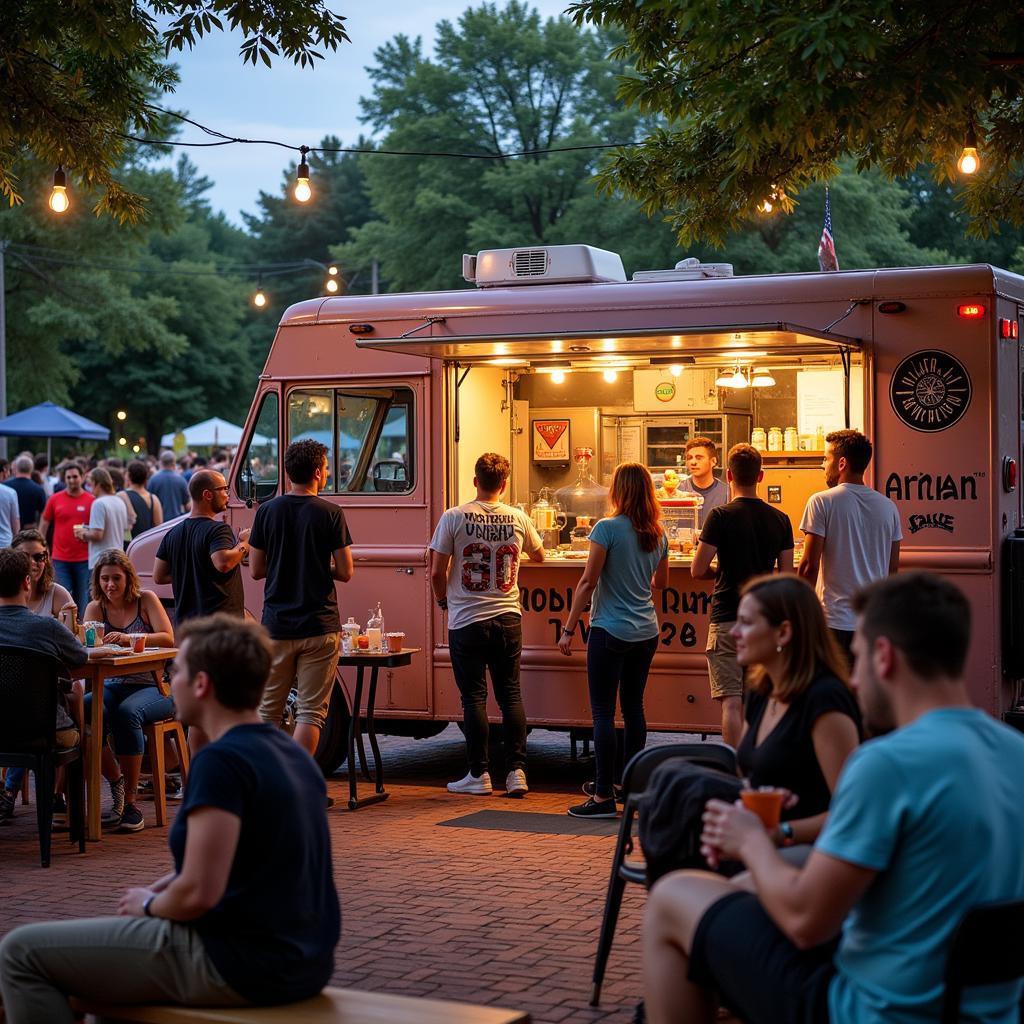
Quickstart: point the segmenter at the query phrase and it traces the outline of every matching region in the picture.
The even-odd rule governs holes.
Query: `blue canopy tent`
[[[50,458],[52,438],[72,438],[90,440],[107,440],[110,433],[108,429],[69,410],[50,402],[45,402],[0,419],[0,435],[11,437],[47,437],[47,456]]]

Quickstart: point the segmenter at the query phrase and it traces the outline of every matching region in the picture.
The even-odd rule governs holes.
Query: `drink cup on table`
[[[771,831],[779,826],[785,794],[782,790],[767,788],[755,789],[746,789],[741,791],[740,796],[744,807],[758,816],[767,830]]]
[[[399,653],[402,651],[405,634],[402,632],[391,632],[386,634],[387,646],[388,653]]]
[[[144,653],[146,644],[146,634],[132,634],[130,637],[132,649],[134,653]]]

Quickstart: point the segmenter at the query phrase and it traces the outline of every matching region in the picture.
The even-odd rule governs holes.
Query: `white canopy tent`
[[[186,446],[190,448],[223,446],[236,447],[242,440],[243,428],[217,417],[213,417],[199,423],[183,428],[180,432],[184,434]],[[163,434],[161,441],[161,448],[172,448],[178,431]],[[257,436],[253,439],[258,443],[267,443],[269,439]]]

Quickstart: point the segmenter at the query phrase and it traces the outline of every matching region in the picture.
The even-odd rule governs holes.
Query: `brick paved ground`
[[[566,735],[536,731],[530,735],[531,794],[523,801],[446,794],[442,783],[464,774],[462,735],[454,727],[426,742],[385,737],[382,743],[390,800],[351,813],[344,809],[348,786],[340,774],[327,782],[337,804],[329,813],[334,850],[335,875],[342,902],[343,928],[332,984],[368,990],[510,1006],[528,1010],[538,1024],[568,1021],[629,1022],[640,994],[638,929],[643,896],[635,887],[628,886],[599,1011],[588,1006],[591,973],[614,840],[611,836],[549,835],[438,826],[439,822],[484,809],[559,813],[582,797],[578,785],[591,776],[588,764],[570,762]],[[0,830],[0,870],[3,878],[0,935],[21,922],[110,913],[122,888],[151,881],[167,870],[166,829],[155,828],[151,805],[143,805],[148,827],[142,834],[109,837],[82,856],[62,837],[56,837],[51,869],[39,868],[33,808],[19,806],[14,822]],[[651,742],[682,738],[652,735]]]

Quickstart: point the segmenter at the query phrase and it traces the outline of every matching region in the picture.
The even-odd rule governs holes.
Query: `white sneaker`
[[[529,790],[527,783],[525,772],[523,769],[513,769],[508,774],[506,780],[506,795],[511,798],[522,798]]]
[[[492,791],[491,777],[487,771],[478,777],[474,777],[470,772],[461,780],[447,784],[448,792],[455,793],[481,795],[490,795]]]

